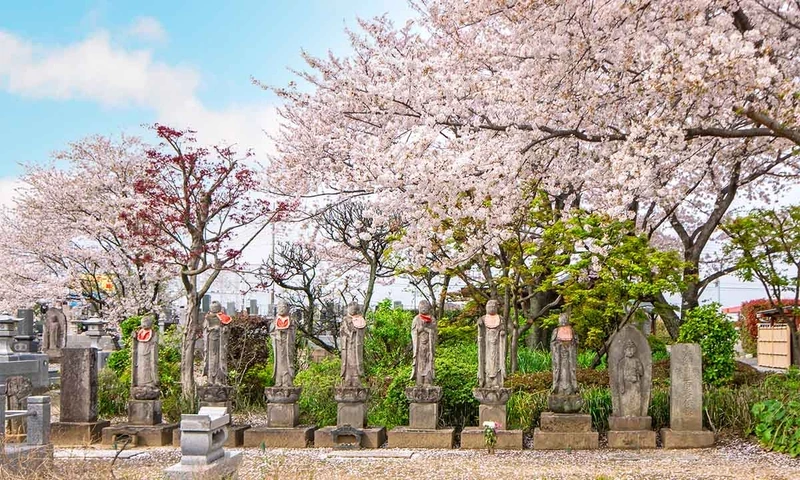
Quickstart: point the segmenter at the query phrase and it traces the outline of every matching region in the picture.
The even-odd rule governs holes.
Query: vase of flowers
[[[497,429],[500,428],[500,424],[496,422],[491,421],[483,422],[483,427],[484,439],[487,450],[489,454],[494,454],[495,450],[495,446],[497,441]]]

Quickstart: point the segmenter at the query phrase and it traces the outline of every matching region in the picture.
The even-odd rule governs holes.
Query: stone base
[[[609,422],[609,431],[642,431],[651,430],[652,426],[652,420],[650,416],[633,416],[623,417],[609,416],[608,420]]]
[[[367,417],[367,404],[364,402],[339,402],[337,405],[337,426],[349,425],[355,428],[360,429],[366,427]]]
[[[54,364],[60,364],[60,361],[62,356],[61,349],[49,349],[44,352],[48,357],[49,361],[49,363]]]
[[[438,417],[439,407],[438,403],[424,403],[412,402],[409,406],[409,428],[419,430],[435,430],[438,425]]]
[[[506,404],[481,404],[479,407],[479,425],[483,425],[486,422],[490,421],[500,425],[501,427],[506,425]]]
[[[608,431],[608,444],[609,448],[624,449],[651,449],[656,448],[656,432],[651,430],[641,430],[637,431]]]
[[[234,479],[238,478],[238,470],[244,458],[242,452],[230,452],[226,452],[224,457],[207,465],[184,465],[179,463],[165,469],[164,476],[170,480],[224,479]]]
[[[296,403],[267,403],[267,426],[274,428],[292,428],[297,426],[299,422],[299,405]]]
[[[433,429],[415,429],[408,427],[397,427],[388,432],[389,448],[425,448],[446,449],[453,448],[455,436],[455,428]]]
[[[522,430],[497,430],[496,434],[497,440],[495,446],[496,450],[523,450],[523,434]],[[465,427],[461,433],[461,449],[487,449],[484,438],[484,429],[477,427]]]
[[[244,432],[251,427],[248,425],[232,425],[228,427],[228,437],[223,446],[229,448],[242,447],[244,444]],[[172,446],[176,447],[180,447],[181,430],[179,428],[172,431]]]
[[[579,412],[583,406],[583,400],[580,394],[576,394],[566,395],[553,393],[548,398],[548,403],[549,409],[553,412],[567,414],[571,414]]]
[[[248,429],[243,432],[243,447],[255,447],[274,448],[305,448],[314,446],[315,426],[298,426],[300,427],[288,428],[258,427]]]
[[[160,400],[139,400],[131,399],[128,403],[128,415],[129,423],[133,425],[144,425],[142,426],[158,425],[162,423],[162,408]]]
[[[669,428],[663,428],[661,431],[662,444],[664,448],[674,449],[687,448],[706,448],[714,446],[715,440],[715,436],[713,432],[705,430],[693,431],[683,431],[673,430]]]
[[[533,445],[533,450],[580,450],[597,449],[599,446],[599,434],[595,432],[549,432],[536,428],[534,432]]]
[[[51,442],[55,445],[79,445],[84,446],[99,442],[102,437],[102,430],[110,426],[110,422],[106,421],[98,421],[96,422],[83,423],[75,422],[57,422],[51,423]]]
[[[386,442],[387,438],[385,427],[362,428],[363,435],[361,441],[361,448],[380,448]],[[322,428],[314,432],[314,447],[321,448],[335,448],[338,446],[333,443],[332,431],[338,427],[331,427]]]
[[[102,429],[102,444],[107,445],[114,445],[118,436],[135,436],[135,442],[131,442],[131,446],[164,446],[172,444],[173,430],[180,428],[178,423],[154,425],[134,425],[129,423],[127,424],[120,424]]]
[[[568,414],[548,412],[541,412],[539,431],[547,432],[592,432],[592,422],[590,414]]]

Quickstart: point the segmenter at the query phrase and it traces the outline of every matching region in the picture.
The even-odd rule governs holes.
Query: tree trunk
[[[788,319],[787,324],[789,328],[790,332],[791,364],[800,366],[800,342],[798,338],[798,334],[796,320],[793,316]]]
[[[187,302],[186,323],[184,327],[181,349],[181,376],[182,398],[190,403],[193,412],[194,410],[195,387],[194,370],[194,361],[196,333],[197,326],[199,323],[199,307],[201,299],[195,292],[187,293]]]
[[[377,278],[377,264],[371,264],[369,274],[367,289],[365,293],[363,309],[364,315],[369,309],[371,299],[373,295],[374,290],[374,286]]]
[[[651,300],[654,306],[654,313],[660,317],[664,323],[666,329],[668,333],[673,340],[677,340],[678,335],[681,322],[681,317],[670,305],[664,297],[663,293],[660,293]]]

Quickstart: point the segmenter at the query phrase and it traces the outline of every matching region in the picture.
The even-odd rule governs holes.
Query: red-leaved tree
[[[278,220],[291,208],[288,202],[271,203],[260,194],[255,171],[248,166],[252,153],[238,154],[231,146],[199,146],[193,130],[178,130],[157,124],[152,127],[160,141],[157,147],[147,150],[146,175],[135,184],[135,191],[145,199],[140,205],[123,215],[132,233],[144,244],[153,249],[153,259],[176,268],[185,293],[187,304],[187,317],[182,341],[181,372],[182,396],[191,401],[194,397],[194,347],[199,320],[199,306],[202,299],[222,271],[237,269],[241,254],[270,223]]]

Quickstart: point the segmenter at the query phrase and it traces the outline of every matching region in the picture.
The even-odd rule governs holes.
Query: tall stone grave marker
[[[652,357],[648,341],[641,331],[632,325],[627,325],[616,333],[612,339],[608,354],[608,366],[612,396],[613,413],[609,418],[609,428],[608,440],[610,448],[624,448],[635,449],[656,447],[656,433],[651,429],[652,419],[647,415],[651,397],[652,379]]]
[[[699,448],[710,447],[714,445],[714,433],[703,429],[702,407],[703,403],[702,378],[702,357],[700,345],[696,344],[673,344],[670,351],[670,428],[665,428],[661,430],[662,441],[664,448]]]
[[[17,333],[13,347],[14,351],[19,352],[29,352],[34,353],[38,352],[39,343],[36,339],[34,328],[34,313],[33,309],[17,309],[17,317],[21,319],[17,327]]]
[[[387,440],[385,427],[367,428],[367,409],[368,389],[363,386],[360,378],[364,373],[363,353],[366,323],[361,306],[355,302],[347,306],[347,314],[343,317],[340,328],[339,337],[341,356],[340,385],[335,388],[335,399],[337,403],[337,428],[325,427],[315,432],[315,446],[322,447],[378,448]]]
[[[547,400],[551,411],[541,413],[540,427],[535,429],[533,448],[538,450],[585,449],[596,449],[599,445],[599,434],[592,430],[591,415],[578,413],[583,405],[576,378],[577,370],[577,352],[578,340],[572,327],[569,323],[569,313],[561,312],[559,319],[559,325],[553,332],[551,338],[551,351],[553,374],[552,393]]]
[[[437,319],[431,314],[431,304],[424,299],[418,306],[418,313],[412,321],[411,330],[413,360],[411,377],[415,382],[415,386],[406,389],[405,394],[410,403],[408,427],[397,427],[389,433],[391,447],[412,448],[452,448],[454,440],[454,428],[438,429],[439,411],[439,402],[442,396],[442,387],[434,385],[435,377],[434,359],[438,335]]]
[[[52,424],[52,442],[57,445],[87,445],[100,441],[102,434],[102,430],[111,424],[107,421],[98,421],[97,405],[98,385],[98,363],[97,348],[63,348],[62,353],[61,384],[61,403],[59,421]]]
[[[30,380],[35,394],[49,390],[49,360],[47,355],[42,354],[14,351],[14,343],[17,332],[17,325],[22,319],[13,317],[7,313],[1,313],[0,318],[0,384],[4,384],[9,377],[21,376]]]
[[[302,448],[309,446],[314,440],[314,426],[299,426],[299,407],[297,403],[302,389],[293,385],[296,372],[295,366],[296,362],[295,341],[297,324],[290,314],[289,305],[285,302],[279,302],[276,318],[271,322],[269,329],[274,362],[273,375],[274,386],[264,389],[267,400],[267,426],[249,429],[244,432],[244,446],[253,446]]]
[[[485,442],[483,438],[484,426],[492,423],[496,425],[497,449],[522,449],[522,430],[506,430],[506,405],[510,396],[510,390],[504,387],[506,372],[506,327],[504,319],[499,313],[499,302],[492,299],[487,302],[485,315],[478,319],[478,387],[473,390],[473,396],[479,403],[479,427],[465,427],[461,436],[461,448],[485,448]]]

